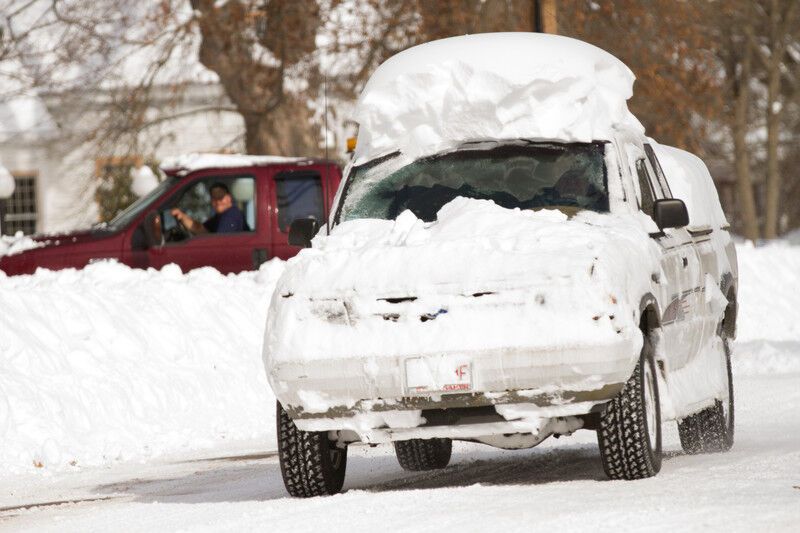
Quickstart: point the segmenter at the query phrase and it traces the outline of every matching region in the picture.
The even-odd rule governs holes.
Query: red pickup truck
[[[167,177],[151,192],[137,201],[111,221],[87,230],[65,234],[33,237],[41,246],[17,254],[0,257],[0,269],[9,275],[31,274],[39,267],[50,269],[81,268],[96,260],[113,259],[135,268],[161,267],[170,263],[178,264],[184,271],[210,265],[225,274],[258,268],[260,264],[274,257],[285,259],[294,255],[301,249],[288,243],[289,226],[296,219],[314,218],[320,225],[325,221],[341,178],[340,166],[329,160],[265,156],[194,154],[163,164],[162,169]],[[201,223],[212,216],[210,190],[215,183],[223,183],[230,191],[233,201],[245,218],[245,230],[240,232],[192,234],[172,216],[175,207]]]

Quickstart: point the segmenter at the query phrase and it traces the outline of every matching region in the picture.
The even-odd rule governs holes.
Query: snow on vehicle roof
[[[629,68],[612,55],[590,44],[562,36],[527,33],[496,33],[453,37],[416,46],[394,56],[382,64],[371,77],[358,100],[355,117],[360,126],[355,162],[359,164],[397,150],[416,157],[432,154],[468,140],[521,138],[578,142],[609,139],[616,127],[628,127],[644,132],[641,124],[628,110],[626,101],[632,96],[635,77]]]
[[[671,190],[673,197],[683,200],[687,207],[690,223],[688,228],[720,228],[728,225],[725,215],[721,207],[717,190],[708,169],[702,160],[693,154],[678,148],[659,144],[651,141],[658,160],[662,167]]]
[[[263,166],[277,164],[291,164],[305,162],[311,162],[310,158],[266,155],[226,154],[204,153],[189,153],[166,159],[161,163],[160,168],[165,171],[178,171],[182,174],[198,170],[212,168],[229,168],[255,166]]]

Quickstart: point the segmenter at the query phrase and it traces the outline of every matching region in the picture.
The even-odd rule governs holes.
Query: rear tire
[[[656,369],[651,342],[645,333],[643,349],[638,363],[632,375],[618,396],[609,403],[601,416],[600,427],[597,433],[603,467],[606,474],[612,480],[622,479],[629,480],[640,479],[654,476],[661,468],[662,454],[661,417]]]
[[[394,446],[397,458],[402,468],[411,471],[421,471],[445,468],[448,464],[451,457],[452,447],[452,440],[448,438],[435,438],[433,439],[414,439],[402,441],[395,441]]]
[[[284,485],[291,496],[298,497],[309,497],[335,494],[341,491],[345,477],[347,458],[347,447],[339,448],[335,441],[329,440],[327,432],[310,432],[299,430],[279,403],[277,404],[278,453]]]
[[[734,442],[734,396],[732,376],[730,344],[728,339],[722,332],[721,337],[724,348],[727,383],[727,398],[716,400],[714,405],[707,408],[678,422],[678,426],[681,445],[685,453],[692,454],[722,452],[730,450]]]

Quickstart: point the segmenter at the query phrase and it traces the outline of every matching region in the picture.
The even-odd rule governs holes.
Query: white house
[[[102,93],[54,94],[37,97],[24,97],[0,103],[0,159],[15,179],[15,191],[5,202],[4,216],[0,227],[3,234],[65,231],[97,222],[97,207],[94,200],[97,173],[108,167],[161,159],[181,153],[203,151],[243,151],[243,123],[240,115],[230,112],[207,111],[210,106],[228,104],[219,84],[197,82],[186,87],[178,104],[167,86],[157,90],[151,104],[153,111],[169,108],[171,119],[156,122],[139,136],[140,154],[122,148],[116,153],[98,153],[95,144],[84,142],[86,133],[94,129],[110,99]]]

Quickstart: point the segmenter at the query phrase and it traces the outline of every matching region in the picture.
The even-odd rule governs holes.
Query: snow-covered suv
[[[650,141],[626,107],[635,77],[618,59],[586,43],[549,35],[498,34],[459,37],[425,44],[395,56],[377,69],[358,102],[359,140],[326,230],[317,233],[314,221],[296,220],[289,239],[309,247],[289,262],[271,301],[264,347],[266,371],[277,398],[279,454],[285,485],[292,496],[336,493],[343,485],[348,443],[393,443],[401,466],[412,471],[446,467],[454,438],[510,449],[533,447],[550,435],[567,435],[579,429],[596,429],[604,471],[614,480],[654,476],[661,467],[661,421],[678,419],[682,445],[687,452],[726,450],[733,442],[733,401],[728,342],[735,331],[737,274],[735,253],[711,178],[704,164],[691,154]]]

